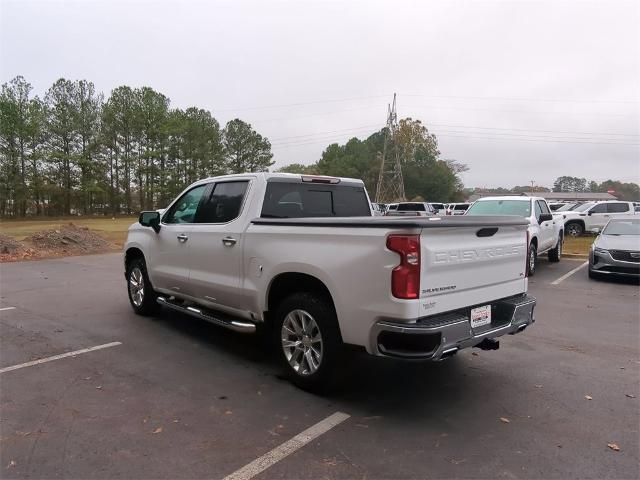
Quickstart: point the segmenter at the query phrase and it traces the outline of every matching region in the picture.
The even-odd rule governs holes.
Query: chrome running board
[[[157,301],[159,304],[169,308],[203,320],[208,322],[237,332],[246,333],[255,333],[256,329],[256,325],[253,323],[237,320],[230,317],[226,317],[220,314],[216,313],[192,306],[183,306],[174,303],[164,297],[158,297]]]

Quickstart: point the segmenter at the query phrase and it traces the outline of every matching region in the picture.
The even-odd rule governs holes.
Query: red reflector
[[[420,235],[390,235],[387,239],[387,248],[390,250],[399,254],[402,262],[392,270],[391,290],[394,297],[404,299],[415,299],[419,298],[420,288]]]

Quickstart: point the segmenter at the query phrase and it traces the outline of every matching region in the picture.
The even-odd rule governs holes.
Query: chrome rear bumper
[[[534,312],[536,298],[526,294],[486,303],[492,305],[492,321],[490,325],[475,329],[471,328],[469,314],[470,308],[418,319],[412,322],[405,323],[389,321],[380,321],[373,325],[370,336],[370,352],[376,355],[410,359],[419,359],[440,360],[453,355],[461,349],[476,346],[486,339],[493,339],[503,335],[520,333],[535,321]]]

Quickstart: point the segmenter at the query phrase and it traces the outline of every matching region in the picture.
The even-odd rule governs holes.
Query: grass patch
[[[79,216],[67,217],[43,218],[8,220],[4,219],[0,220],[0,232],[17,240],[21,240],[39,231],[59,228],[61,224],[66,224],[71,222],[77,225],[85,226],[101,235],[110,242],[122,247],[126,238],[128,228],[133,223],[137,221],[137,216],[109,217]]]
[[[564,244],[563,249],[565,253],[588,255],[590,248],[596,237],[591,235],[586,236],[576,237],[566,236]]]

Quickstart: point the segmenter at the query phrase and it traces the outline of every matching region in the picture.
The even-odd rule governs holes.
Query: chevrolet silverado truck
[[[464,215],[517,215],[525,218],[528,223],[528,275],[533,276],[537,268],[539,255],[546,253],[550,262],[560,262],[564,240],[564,228],[562,220],[552,213],[545,199],[540,197],[498,196],[494,197],[485,197],[477,200]]]
[[[163,306],[238,332],[269,332],[287,376],[302,389],[321,390],[333,381],[346,344],[361,347],[372,355],[411,359],[443,360],[466,347],[498,349],[500,335],[519,333],[534,322],[535,299],[527,294],[527,220],[514,216],[406,217],[372,217],[369,198],[362,180],[287,174],[252,173],[204,179],[191,185],[164,210],[141,212],[139,222],[130,227],[123,254],[128,296],[135,313],[150,316]]]

